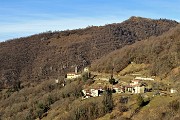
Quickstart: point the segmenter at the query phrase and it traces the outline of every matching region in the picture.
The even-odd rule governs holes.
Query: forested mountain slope
[[[114,64],[114,71],[118,73],[120,71],[133,62],[139,64],[144,63],[149,65],[149,69],[150,73],[148,74],[155,76],[159,76],[166,77],[170,75],[173,76],[173,80],[178,80],[180,77],[180,27],[178,24],[178,26],[166,32],[160,36],[156,37],[151,37],[145,40],[136,42],[135,44],[127,46],[119,50],[117,50],[104,57],[103,57],[92,64],[92,68],[94,71],[107,72],[111,72],[113,66]]]
[[[7,87],[18,81],[31,80],[40,80],[50,78],[56,78],[60,75],[63,75],[65,72],[73,70],[75,65],[77,65],[79,69],[90,64],[94,61],[104,56],[113,51],[121,48],[127,45],[133,44],[136,41],[142,40],[150,37],[151,36],[157,36],[167,31],[171,28],[176,26],[178,23],[175,21],[163,19],[156,20],[138,17],[131,17],[131,18],[121,23],[115,24],[110,24],[105,26],[95,27],[95,26],[82,29],[62,31],[50,32],[43,33],[23,38],[15,39],[0,43],[0,81],[1,87]]]

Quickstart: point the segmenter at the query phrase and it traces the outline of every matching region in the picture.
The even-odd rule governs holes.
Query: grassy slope
[[[153,120],[164,119],[162,120],[166,119],[165,120],[171,119],[172,120],[176,118],[176,117],[180,118],[179,114],[180,112],[180,110],[175,110],[171,107],[169,107],[170,103],[175,102],[173,101],[178,100],[179,102],[180,96],[174,95],[172,96],[174,97],[166,96],[158,96],[152,99],[150,103],[146,106],[141,109],[141,110],[137,115],[133,116],[133,119],[136,120],[142,119]]]
[[[137,74],[144,76],[142,75],[146,76],[149,75],[147,73],[149,72],[147,71],[149,66],[148,64],[143,64],[145,63],[141,64],[132,63],[128,65],[128,66],[118,73],[118,75],[123,76],[123,75],[132,74],[136,74],[139,75]]]

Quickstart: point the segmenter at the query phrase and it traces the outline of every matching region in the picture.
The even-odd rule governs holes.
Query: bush
[[[115,83],[115,79],[114,78],[110,78],[109,81],[110,84],[114,85]]]
[[[143,107],[144,101],[141,95],[138,95],[137,100],[137,104],[139,107]]]
[[[82,75],[83,82],[84,80],[86,82],[90,77],[89,73],[88,72],[84,72]]]
[[[171,110],[176,111],[180,110],[180,102],[177,100],[173,100],[175,101],[170,102],[168,106]]]
[[[128,97],[121,96],[119,102],[123,104],[127,104],[128,102]]]
[[[41,118],[43,114],[47,112],[50,108],[49,105],[44,104],[40,102],[40,103],[37,104],[37,109],[36,113],[37,111],[37,115],[40,119]]]
[[[124,112],[128,111],[128,107],[124,105],[119,105],[118,108],[120,112]]]

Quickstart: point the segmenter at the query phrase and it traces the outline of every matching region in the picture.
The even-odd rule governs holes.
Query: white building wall
[[[141,86],[137,86],[133,88],[135,89],[134,93],[144,93],[144,86],[140,87]]]
[[[67,74],[67,79],[73,79],[81,77],[81,74]]]
[[[139,77],[135,77],[135,80],[147,80],[154,81],[154,79],[152,78],[147,78]]]
[[[177,91],[178,90],[172,89],[170,89],[170,93],[176,93]]]
[[[99,96],[99,94],[98,90],[92,89],[91,90],[91,95],[94,97]]]

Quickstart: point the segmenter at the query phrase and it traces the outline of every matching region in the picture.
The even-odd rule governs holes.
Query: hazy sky
[[[179,22],[180,18],[180,0],[0,0],[0,41],[8,40],[9,39],[31,35],[37,33],[43,32],[51,30],[61,30],[82,28],[86,27],[90,25],[102,25],[110,23],[116,23],[121,22],[127,19],[132,16],[138,16],[157,19],[162,18],[166,18],[176,20]]]

